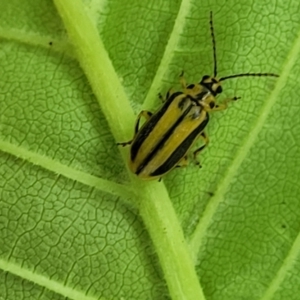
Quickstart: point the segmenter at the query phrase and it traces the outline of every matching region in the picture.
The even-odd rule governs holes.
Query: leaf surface
[[[77,0],[64,15],[59,7],[62,2],[14,0],[0,3],[0,111],[1,115],[0,130],[0,299],[139,299],[235,299],[297,299],[300,292],[299,260],[300,242],[299,234],[300,222],[299,183],[300,173],[298,84],[300,40],[299,5],[297,1],[269,3],[258,1],[229,2],[169,1],[84,1],[80,18],[74,18]],[[209,11],[213,11],[219,76],[248,72],[275,72],[280,78],[242,78],[223,82],[224,93],[217,100],[235,95],[243,97],[225,111],[212,114],[207,130],[211,143],[201,156],[202,170],[193,165],[172,171],[160,182],[141,182],[128,173],[126,168],[128,149],[118,149],[116,142],[131,139],[136,114],[142,109],[155,110],[159,105],[158,92],[166,93],[169,88],[180,89],[178,77],[183,69],[188,83],[197,82],[205,74],[212,74],[213,60],[209,21]],[[96,41],[88,43],[95,35],[87,28],[94,24]],[[103,51],[97,57],[98,45],[103,45]]]

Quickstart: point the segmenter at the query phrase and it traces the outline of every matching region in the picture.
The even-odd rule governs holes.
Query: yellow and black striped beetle
[[[147,111],[142,111],[139,115],[136,122],[134,136],[132,140],[128,142],[118,144],[123,146],[127,145],[131,145],[130,152],[129,169],[135,174],[142,179],[149,180],[160,178],[174,168],[187,165],[188,159],[188,152],[196,140],[200,137],[204,140],[204,144],[193,152],[193,158],[199,166],[196,156],[208,145],[208,138],[204,130],[209,120],[209,112],[219,111],[226,109],[229,102],[239,99],[241,97],[234,97],[225,99],[222,104],[216,104],[216,96],[222,92],[221,82],[225,80],[245,76],[269,76],[278,77],[278,75],[271,73],[246,73],[238,74],[217,78],[217,69],[216,50],[212,16],[212,11],[210,14],[210,28],[213,48],[214,76],[205,75],[199,83],[191,84],[187,85],[182,72],[180,80],[183,91],[174,92],[168,91],[165,101],[161,108],[154,113]],[[139,125],[141,117],[145,117],[146,121],[141,127]]]

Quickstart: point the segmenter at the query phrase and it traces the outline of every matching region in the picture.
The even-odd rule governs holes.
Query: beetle
[[[163,105],[154,113],[145,110],[139,113],[135,126],[134,135],[132,141],[117,144],[124,146],[131,145],[130,150],[129,169],[140,178],[146,180],[150,180],[160,178],[174,168],[188,165],[188,154],[197,139],[202,137],[204,144],[193,152],[193,157],[197,165],[201,165],[196,157],[209,143],[208,137],[204,130],[209,120],[209,113],[226,109],[229,102],[238,100],[240,97],[225,98],[221,104],[216,103],[216,96],[222,93],[222,82],[228,79],[247,76],[269,76],[278,77],[278,75],[273,73],[243,73],[217,78],[217,70],[216,47],[213,24],[212,12],[210,12],[210,28],[213,52],[214,70],[214,76],[204,75],[199,83],[191,84],[187,85],[182,72],[180,79],[182,90],[174,92],[170,91],[167,92]],[[140,121],[143,116],[147,120],[140,128]]]

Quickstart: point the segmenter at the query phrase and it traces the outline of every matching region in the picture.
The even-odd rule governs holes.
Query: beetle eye
[[[217,94],[222,93],[222,88],[223,87],[219,86],[218,87],[216,90],[216,92]]]

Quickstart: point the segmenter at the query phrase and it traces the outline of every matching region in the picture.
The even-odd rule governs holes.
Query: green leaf
[[[300,168],[297,81],[300,45],[299,5],[297,1],[269,3],[258,1],[229,2],[169,1],[82,1],[77,0],[33,1],[12,0],[0,3],[0,102],[1,121],[0,126],[0,299],[203,299],[297,299],[300,291],[299,255],[300,202]],[[180,88],[178,77],[183,69],[188,82],[196,82],[205,74],[212,74],[213,60],[209,21],[209,12],[213,10],[219,76],[247,72],[272,72],[280,74],[279,78],[243,78],[225,81],[223,85],[224,93],[217,100],[235,95],[243,97],[226,111],[212,114],[207,130],[211,143],[201,156],[202,170],[191,164],[187,168],[174,170],[160,182],[142,182],[127,171],[128,149],[118,149],[116,142],[131,139],[136,114],[143,108],[153,110],[159,106],[158,93]]]

